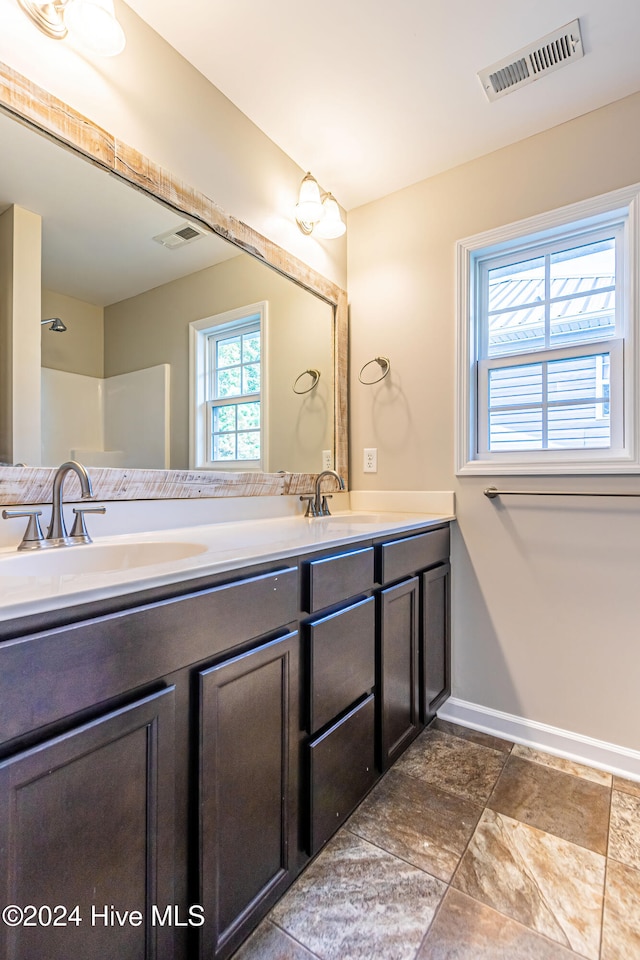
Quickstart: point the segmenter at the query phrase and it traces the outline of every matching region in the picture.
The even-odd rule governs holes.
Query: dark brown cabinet
[[[199,793],[200,825],[199,848],[200,901],[207,919],[201,934],[201,958],[227,957],[291,882],[295,862],[297,779],[298,693],[298,634],[292,633],[199,673],[200,713],[200,752]]]
[[[368,597],[334,613],[312,620],[306,625],[309,680],[309,710],[308,729],[310,734],[316,733],[374,687],[375,679],[375,602],[373,597]]]
[[[447,561],[421,573],[422,604],[421,673],[421,694],[420,699],[421,721],[426,724],[434,717],[438,708],[450,695],[451,689],[450,666],[450,565]]]
[[[375,759],[375,601],[372,595],[374,579],[374,548],[367,547],[334,553],[303,565],[305,608],[316,615],[304,624],[306,670],[307,730],[310,735],[305,750],[307,851],[312,856],[326,843],[370,789],[378,775]],[[326,611],[320,609],[331,604]]]
[[[391,583],[404,577],[413,575],[426,568],[448,559],[450,547],[450,535],[448,526],[430,531],[397,538],[380,544],[378,550],[379,582],[384,584]]]
[[[375,700],[372,693],[336,722],[327,730],[309,744],[310,796],[310,853],[315,854],[324,845],[371,788],[377,776],[374,751]]]
[[[0,876],[3,903],[80,909],[63,928],[64,917],[52,916],[61,926],[0,927],[6,960],[65,959],[75,955],[94,960],[183,960],[196,954],[198,936],[216,947],[207,957],[226,956],[292,878],[298,844],[296,831],[299,721],[299,639],[292,627],[298,616],[298,568],[281,566],[273,570],[211,583],[182,597],[156,597],[102,617],[99,604],[87,620],[49,628],[39,617],[32,621],[40,629],[0,644],[0,842]]]
[[[450,694],[450,568],[449,564],[450,532],[448,526],[377,543],[376,565],[378,582],[385,585],[379,594],[378,666],[379,722],[379,749],[381,766],[384,771],[394,762],[426,723],[434,717],[437,709]]]
[[[380,597],[379,665],[380,723],[380,752],[382,769],[386,770],[404,750],[420,730],[419,707],[419,636],[418,627],[419,583],[418,578],[414,577],[382,590]]]
[[[371,588],[374,574],[374,549],[369,546],[358,549],[353,549],[311,561],[306,564],[305,589],[305,609],[311,613],[345,601],[349,598],[365,592]]]
[[[8,960],[68,960],[73,956],[89,960],[159,960],[173,956],[173,927],[153,924],[152,907],[174,903],[174,690],[168,688],[19,753],[0,764],[0,846],[2,905],[17,904],[33,923],[12,927],[0,925],[1,955]]]
[[[450,691],[448,526],[368,540],[185,584],[176,584],[0,626],[0,902],[45,909],[35,926],[0,926],[0,955],[7,960],[66,960],[77,955],[85,960],[225,960],[237,947],[431,717]]]

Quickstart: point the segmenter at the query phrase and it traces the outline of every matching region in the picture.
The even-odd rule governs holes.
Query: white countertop
[[[17,553],[15,548],[0,549],[0,618],[8,620],[207,576],[255,564],[398,533],[454,520],[453,514],[348,511],[325,518],[281,517],[221,522],[126,535],[97,537],[93,544]],[[153,544],[159,554],[173,554],[172,558],[155,561]],[[39,563],[42,569],[34,573]]]

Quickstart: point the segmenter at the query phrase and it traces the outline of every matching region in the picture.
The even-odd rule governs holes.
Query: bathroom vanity
[[[434,514],[355,514],[228,521],[168,531],[151,521],[152,534],[104,537],[99,543],[39,551],[30,558],[0,548],[0,912],[0,955],[8,960],[107,960],[182,960],[228,958],[434,712],[449,690],[449,512]],[[193,223],[204,227],[215,255],[193,265],[194,274],[216,266],[220,242],[322,303],[325,359],[312,362],[323,370],[328,432],[318,439],[309,462],[278,454],[277,473],[230,474],[196,470],[186,455],[187,408],[171,407],[171,470],[94,467],[96,495],[110,501],[136,501],[135,524],[149,500],[166,499],[167,513],[180,513],[182,498],[296,499],[309,493],[325,450],[348,486],[347,292],[219,206],[204,194],[10,68],[0,64],[0,113],[5,151],[14,140],[18,167],[28,168],[38,189],[50,178],[34,176],[34,156],[52,150],[47,174],[68,158],[74,167],[66,183],[97,177],[87,197],[124,190],[126,207],[143,199],[146,210],[106,242],[104,218],[87,215],[87,228],[101,223],[101,247],[116,254],[139,227],[146,258],[147,238]],[[7,317],[22,373],[4,407],[32,429],[16,431],[1,460],[37,464],[51,425],[41,421],[42,344],[32,337],[22,315]],[[53,468],[0,466],[0,501],[11,507],[37,506],[50,498]],[[30,245],[14,260],[34,266],[26,279],[35,316],[47,288]],[[157,306],[151,311],[142,366],[149,366],[148,347],[188,341],[185,334],[159,335]],[[288,387],[302,367],[271,372],[271,385],[285,385],[293,423],[300,424],[300,400]],[[171,280],[163,258],[161,279],[111,297],[112,305]],[[182,372],[187,383],[188,356],[177,352],[152,361]],[[101,259],[111,281],[134,275],[129,255],[121,269]],[[193,318],[215,314],[210,285]],[[262,288],[251,302],[271,300],[270,325],[276,322],[275,295]],[[22,212],[36,218],[51,207],[44,196]],[[76,262],[63,293],[83,300],[70,282],[85,272]],[[73,225],[74,248],[91,251],[95,246]],[[233,307],[246,307],[247,282],[240,282]],[[318,344],[319,326],[314,323],[303,343]],[[297,330],[309,310],[293,310]],[[147,216],[164,221],[150,231]]]
[[[190,540],[204,548],[190,557],[102,575],[46,574],[50,592],[36,599],[39,576],[22,585],[16,580],[15,605],[5,605],[0,644],[0,849],[3,904],[15,904],[25,911],[20,926],[0,925],[1,954],[11,960],[37,957],[136,960],[228,957],[423,727],[449,693],[449,516],[347,514],[309,520],[294,518],[221,524],[155,535],[158,557],[165,542]],[[83,557],[90,568],[94,545],[58,552]]]

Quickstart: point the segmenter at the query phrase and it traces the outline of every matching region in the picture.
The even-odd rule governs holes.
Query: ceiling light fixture
[[[61,40],[71,36],[92,52],[104,56],[114,56],[120,53],[124,48],[126,40],[123,29],[115,15],[113,0],[52,0],[46,3],[39,0],[18,0],[19,4],[35,25],[50,38]]]
[[[321,193],[319,185],[313,176],[308,172],[301,182],[298,201],[295,210],[296,221],[300,230],[306,235],[312,234],[323,239],[334,239],[343,235],[346,231],[346,226],[342,220],[339,207],[337,202],[331,193]]]

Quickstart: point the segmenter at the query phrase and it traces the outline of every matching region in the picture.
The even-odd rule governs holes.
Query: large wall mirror
[[[257,493],[296,492],[309,486],[309,477],[330,464],[346,476],[346,294],[185,185],[176,183],[130,148],[103,141],[109,137],[55,99],[5,69],[0,107],[0,219],[27,217],[40,267],[39,343],[26,362],[37,363],[41,403],[23,423],[39,438],[25,467],[0,465],[0,503],[40,501],[53,467],[69,457],[83,461],[97,478],[100,497],[253,495]],[[201,433],[214,439],[205,456]],[[5,403],[20,405],[18,388]],[[208,399],[216,381],[218,400]]]

